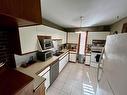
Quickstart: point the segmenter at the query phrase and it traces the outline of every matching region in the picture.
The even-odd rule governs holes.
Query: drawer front
[[[86,58],[85,63],[89,63],[90,65],[90,62],[91,56],[86,56]]]
[[[50,66],[48,67],[39,74],[38,75],[38,76],[42,76],[47,72],[50,70]]]

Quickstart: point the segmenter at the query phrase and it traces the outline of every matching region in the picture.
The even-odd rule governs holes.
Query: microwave
[[[42,52],[38,51],[37,54],[37,59],[43,61],[45,61],[51,58],[52,58],[53,54],[52,51],[48,51]]]
[[[51,39],[44,39],[40,41],[40,44],[43,50],[49,49],[53,48],[53,43]]]

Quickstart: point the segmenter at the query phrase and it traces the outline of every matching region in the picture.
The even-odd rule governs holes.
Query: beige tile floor
[[[59,75],[58,77],[52,85],[47,89],[46,94],[47,95],[95,95],[96,87],[97,83],[96,76],[97,78],[97,73],[95,72],[97,72],[96,68],[88,67],[90,66],[85,66],[84,64],[72,63],[68,63],[66,66]]]

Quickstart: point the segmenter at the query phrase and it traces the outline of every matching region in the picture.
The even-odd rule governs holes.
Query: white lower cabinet
[[[91,56],[89,55],[84,56],[87,57],[85,59],[85,63],[86,65],[90,65],[91,60]]]
[[[62,68],[63,70],[64,64],[64,59],[63,59],[59,61],[59,72],[61,72]]]
[[[66,65],[68,63],[69,59],[69,53],[66,57]]]
[[[77,62],[76,61],[77,54],[75,53],[70,53],[70,56],[69,61],[73,62]]]
[[[46,80],[45,79],[45,84],[46,90],[50,85],[50,67],[48,67],[42,71],[38,76],[44,77]]]
[[[61,60],[59,62],[59,72],[61,72],[64,67],[68,62],[68,59],[69,55],[67,53],[65,57],[65,54],[63,58],[61,58]]]
[[[42,77],[46,78],[45,84],[46,90],[50,85],[50,71],[47,72],[47,73],[42,76]]]

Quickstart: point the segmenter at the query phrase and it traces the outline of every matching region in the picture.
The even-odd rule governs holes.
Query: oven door
[[[97,56],[99,60],[99,58],[101,54],[101,53],[96,52],[92,52],[91,55],[91,64],[90,65],[94,67],[98,67],[98,63]]]

